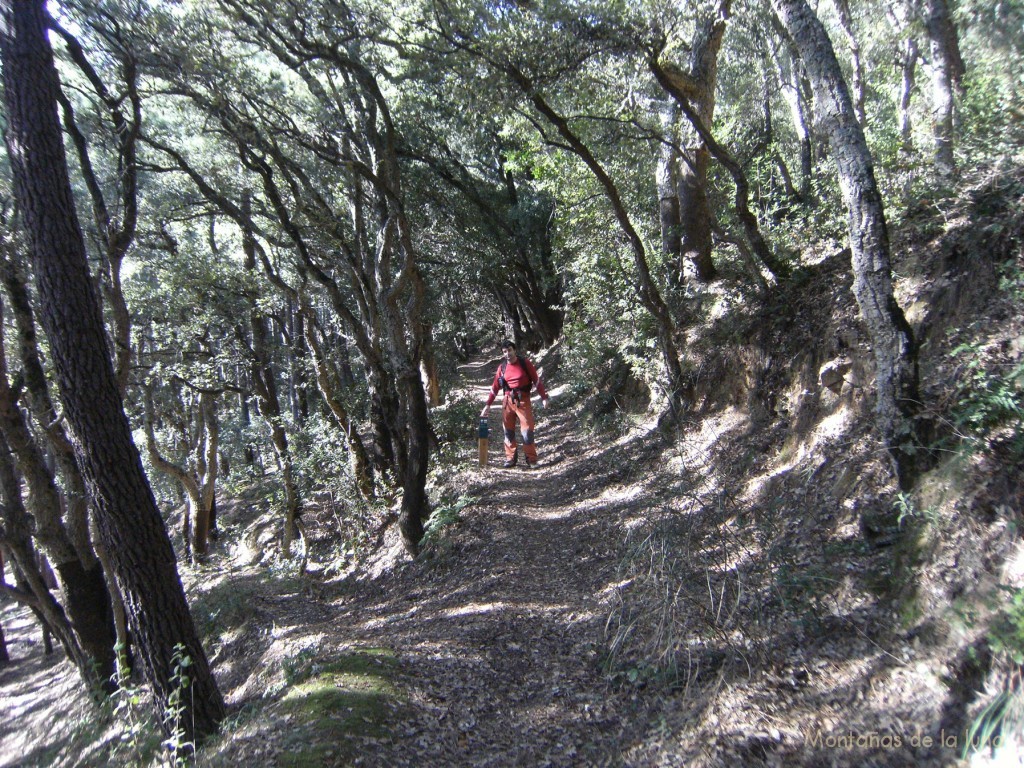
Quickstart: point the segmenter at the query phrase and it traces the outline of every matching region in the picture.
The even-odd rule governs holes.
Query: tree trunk
[[[723,166],[733,179],[735,187],[734,208],[752,248],[760,261],[774,277],[779,278],[788,274],[788,267],[776,258],[761,234],[757,220],[749,206],[749,183],[740,165],[723,146],[716,141],[708,126],[690,104],[686,94],[686,82],[684,77],[661,62],[656,55],[651,57],[648,65],[663,89],[671,95],[708,151]],[[714,218],[708,218],[709,238],[714,226]]]
[[[881,197],[875,179],[872,160],[830,40],[823,26],[805,0],[772,0],[772,5],[797,47],[811,79],[820,121],[827,134],[831,151],[837,165],[842,193],[848,212],[855,296],[871,338],[876,365],[876,421],[879,432],[894,460],[897,474],[903,484],[910,481],[914,449],[913,417],[917,394],[916,352],[910,328],[893,295],[888,233]]]
[[[344,437],[350,454],[351,467],[356,487],[363,498],[370,499],[375,496],[374,480],[370,461],[364,445],[333,385],[326,358],[317,334],[317,326],[312,314],[312,310],[307,308],[308,317],[305,326],[307,344],[311,352],[321,395],[333,414]]]
[[[689,406],[689,388],[684,377],[675,337],[676,328],[668,307],[651,274],[644,242],[635,228],[615,182],[587,146],[572,129],[567,119],[552,108],[530,81],[518,69],[510,68],[509,74],[538,110],[555,128],[570,148],[584,163],[600,184],[611,207],[615,218],[630,245],[637,276],[637,286],[640,302],[653,318],[667,378],[667,398],[672,418],[678,421]]]
[[[814,174],[814,159],[811,129],[811,109],[812,97],[810,88],[797,51],[793,49],[792,42],[787,39],[790,56],[786,59],[780,51],[773,55],[776,67],[776,73],[783,96],[789,108],[794,128],[798,141],[801,171],[800,196],[806,206],[812,203],[812,182]],[[781,36],[786,37],[785,29],[779,29]]]
[[[261,413],[270,428],[273,447],[280,467],[285,495],[285,517],[282,536],[282,549],[286,556],[290,556],[291,546],[298,534],[297,524],[300,501],[294,473],[293,461],[285,428],[268,343],[267,319],[255,308],[251,312],[250,324],[252,333],[252,357],[250,374],[259,403]]]
[[[53,596],[38,566],[39,559],[31,539],[31,523],[23,504],[21,483],[17,475],[14,456],[0,432],[0,491],[4,503],[0,505],[0,519],[3,523],[4,545],[7,549],[19,588],[31,598],[31,602],[22,599],[33,611],[43,628],[44,639],[48,641],[51,630],[64,648],[68,658],[78,669],[89,688],[99,687],[100,682],[88,657],[82,649],[63,609]]]
[[[306,342],[304,328],[304,316],[295,305],[294,301],[289,296],[286,306],[288,333],[287,346],[289,368],[288,372],[289,400],[293,421],[300,429],[308,415],[307,383],[306,368]]]
[[[200,544],[198,529],[203,506],[202,492],[200,486],[201,480],[193,476],[191,472],[167,459],[160,451],[155,434],[155,409],[152,388],[152,384],[146,384],[143,389],[144,409],[144,427],[147,449],[150,461],[154,468],[177,481],[186,494],[187,500],[182,522],[183,559],[192,560],[194,542],[196,555],[206,554],[205,540]],[[205,428],[201,425],[196,429],[201,433]],[[194,530],[192,520],[196,521]],[[202,436],[198,442],[202,445]]]
[[[115,671],[114,631],[107,592],[101,565],[90,550],[87,559],[83,561],[62,520],[63,504],[53,473],[31,431],[8,380],[5,350],[0,339],[0,431],[17,458],[17,462],[30,490],[28,500],[35,523],[34,536],[49,556],[56,569],[64,595],[68,617],[83,649],[88,656],[90,668],[79,670],[87,681],[95,676],[102,685],[110,690]]]
[[[660,107],[660,121],[663,134],[671,140],[662,143],[656,173],[656,182],[659,200],[659,215],[662,247],[662,251],[672,257],[672,262],[679,263],[682,257],[681,224],[678,191],[678,170],[681,159],[676,147],[680,115],[674,101],[670,100],[664,103],[658,102]]]
[[[21,371],[27,389],[29,406],[37,424],[45,432],[52,455],[63,482],[64,514],[69,536],[83,564],[89,568],[95,559],[88,524],[88,508],[84,483],[75,458],[74,451],[52,399],[39,348],[35,318],[26,281],[20,264],[9,258],[0,264],[0,278],[6,290],[16,324]]]
[[[84,244],[75,209],[56,110],[59,85],[47,36],[43,2],[1,0],[0,46],[8,121],[6,139],[14,177],[16,197],[21,208],[36,275],[42,322],[52,349],[55,374],[78,459],[95,510],[99,535],[109,550],[129,613],[129,621],[145,676],[153,688],[159,712],[167,712],[177,691],[173,661],[180,648],[192,660],[190,690],[180,698],[180,716],[161,723],[168,736],[181,732],[188,741],[213,732],[226,712],[191,618],[169,540],[131,435],[109,354],[98,297],[90,275]]]
[[[911,111],[911,101],[916,78],[916,68],[920,56],[916,40],[908,36],[904,43],[903,55],[900,64],[902,77],[899,104],[899,122],[901,142],[900,151],[908,156],[913,152],[913,125]]]
[[[77,39],[58,24],[51,22],[51,28],[64,39],[72,62],[79,68],[91,85],[109,120],[109,135],[117,149],[116,165],[119,171],[116,178],[119,196],[113,216],[96,175],[86,140],[76,125],[71,101],[58,92],[58,97],[64,112],[66,129],[75,147],[79,160],[79,168],[90,196],[94,220],[105,263],[102,286],[112,321],[112,340],[115,374],[122,397],[126,391],[131,370],[131,317],[123,292],[121,274],[122,264],[134,240],[138,221],[138,177],[137,146],[142,116],[141,98],[138,89],[138,69],[136,60],[122,49],[114,52],[123,82],[119,83],[116,96],[110,93]],[[130,110],[129,115],[124,112],[126,105]]]
[[[11,661],[8,651],[7,644],[4,636],[2,624],[0,624],[0,667],[4,666]],[[3,588],[7,586],[5,575],[5,560],[3,546],[0,544],[0,593],[3,593]]]
[[[712,214],[707,194],[707,177],[709,166],[709,152],[700,135],[690,130],[690,139],[675,170],[680,240],[680,257],[676,277],[681,282],[684,274],[691,272],[698,281],[707,282],[715,277],[716,272],[712,259]],[[677,80],[686,82],[685,95],[693,111],[705,126],[712,126],[714,115],[718,57],[730,12],[731,0],[719,0],[713,14],[700,22],[692,44],[688,72],[675,70]]]
[[[941,176],[949,177],[955,172],[954,144],[954,113],[955,103],[954,92],[961,90],[965,68],[960,52],[957,32],[946,0],[925,0],[925,26],[930,44],[931,58],[933,129],[936,169]]]
[[[707,174],[709,166],[709,153],[704,146],[689,147],[679,170],[677,186],[679,201],[679,215],[681,226],[681,249],[682,260],[679,266],[680,277],[692,268],[693,277],[701,282],[709,282],[717,273],[712,260],[712,248],[713,244],[710,223],[712,215],[707,195]]]
[[[422,384],[426,394],[427,404],[432,407],[441,405],[441,394],[438,368],[434,351],[432,327],[425,323],[424,325],[422,350],[420,363]]]
[[[215,394],[211,392],[203,392],[200,396],[200,406],[204,430],[197,453],[197,462],[200,485],[200,496],[195,525],[195,547],[197,556],[202,557],[207,554],[209,537],[213,522],[216,486],[220,466],[217,457],[220,433]]]
[[[852,81],[852,96],[854,109],[859,123],[863,129],[867,128],[865,108],[865,88],[863,68],[861,60],[860,47],[856,34],[848,0],[833,0],[839,18],[840,24],[846,36],[850,49]]]

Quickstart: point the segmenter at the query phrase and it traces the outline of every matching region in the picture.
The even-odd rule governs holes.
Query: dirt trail
[[[477,468],[475,438],[466,447],[467,465],[457,476],[473,500],[425,559],[410,563],[403,554],[378,576],[333,583],[267,579],[258,568],[220,560],[197,569],[181,566],[186,582],[220,580],[251,619],[235,641],[219,641],[209,653],[235,715],[256,706],[251,722],[226,735],[208,760],[213,766],[254,760],[267,765],[348,765],[354,751],[359,765],[553,766],[620,765],[645,728],[640,698],[611,689],[600,669],[608,588],[615,580],[622,519],[636,505],[627,492],[643,441],[599,446],[579,428],[572,413],[560,408],[557,389],[550,408],[536,410],[539,468],[501,469],[500,400],[491,411],[491,460],[487,470]],[[28,622],[23,610],[6,604],[3,622],[17,662],[0,673],[0,765],[103,765],[96,743],[105,728],[87,728],[82,723],[96,718],[68,662],[42,660],[37,629]],[[288,663],[308,649],[305,664],[327,663],[357,648],[383,648],[396,662],[391,673],[399,701],[383,736],[371,728],[334,759],[321,753],[317,762],[293,762],[296,746],[287,734],[297,724],[272,702]],[[482,404],[495,364],[488,362],[463,367],[464,379]]]
[[[479,499],[466,510],[436,559],[410,565],[351,596],[338,619],[356,641],[393,648],[403,663],[403,685],[415,706],[408,722],[402,724],[387,752],[366,760],[377,765],[615,765],[638,732],[631,702],[612,695],[599,670],[598,656],[605,623],[603,592],[615,578],[618,520],[609,486],[620,473],[614,448],[606,452],[580,437],[572,415],[559,411],[557,396],[550,409],[537,409],[540,465],[536,470],[501,470],[500,401],[491,413],[491,456],[488,470],[472,473],[473,485],[466,492]],[[474,380],[488,382],[493,366],[486,364],[465,369]]]

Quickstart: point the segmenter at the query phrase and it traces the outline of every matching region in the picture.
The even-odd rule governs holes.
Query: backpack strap
[[[503,360],[500,365],[499,372],[499,383],[502,388],[503,393],[507,393],[511,390],[504,376],[508,362],[507,360]],[[517,355],[518,359],[521,360],[523,369],[529,378],[530,374],[530,369],[527,358]],[[518,391],[529,392],[536,382],[530,378],[529,385],[517,388]]]

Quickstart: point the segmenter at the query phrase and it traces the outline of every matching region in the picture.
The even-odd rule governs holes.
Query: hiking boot
[[[529,459],[524,458],[525,464],[524,469],[529,470],[535,468],[536,462]]]
[[[514,455],[512,459],[508,459],[504,462],[503,467],[507,469],[514,468],[517,464],[518,455]]]

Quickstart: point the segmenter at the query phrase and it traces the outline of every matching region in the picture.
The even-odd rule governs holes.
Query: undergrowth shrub
[[[605,626],[607,649],[605,668],[611,679],[633,684],[658,683],[682,690],[703,686],[726,668],[749,670],[753,642],[741,608],[748,588],[744,572],[723,567],[730,544],[724,536],[714,543],[709,535],[721,533],[714,527],[684,519],[638,529],[628,539],[619,574],[620,585]]]
[[[457,391],[448,395],[444,403],[432,409],[430,413],[431,422],[438,440],[439,462],[455,461],[459,454],[459,446],[475,438],[479,415],[482,405],[478,398],[467,392]]]
[[[958,381],[956,403],[953,410],[953,422],[968,452],[987,449],[996,440],[1009,447],[1014,460],[1024,457],[1024,360],[996,359],[976,344],[965,344],[954,349],[950,355],[963,361]]]
[[[453,500],[444,500],[434,506],[430,516],[426,522],[424,535],[421,544],[424,554],[429,557],[438,555],[444,548],[443,544],[449,529],[460,521],[462,511],[467,507],[477,502],[478,498],[466,495],[461,495]]]
[[[962,754],[965,758],[973,754],[991,754],[998,758],[1002,755],[1017,756],[1024,737],[1024,632],[1024,589],[1000,584],[998,599],[999,609],[989,625],[986,640],[992,655],[988,700],[971,721],[966,731]]]

